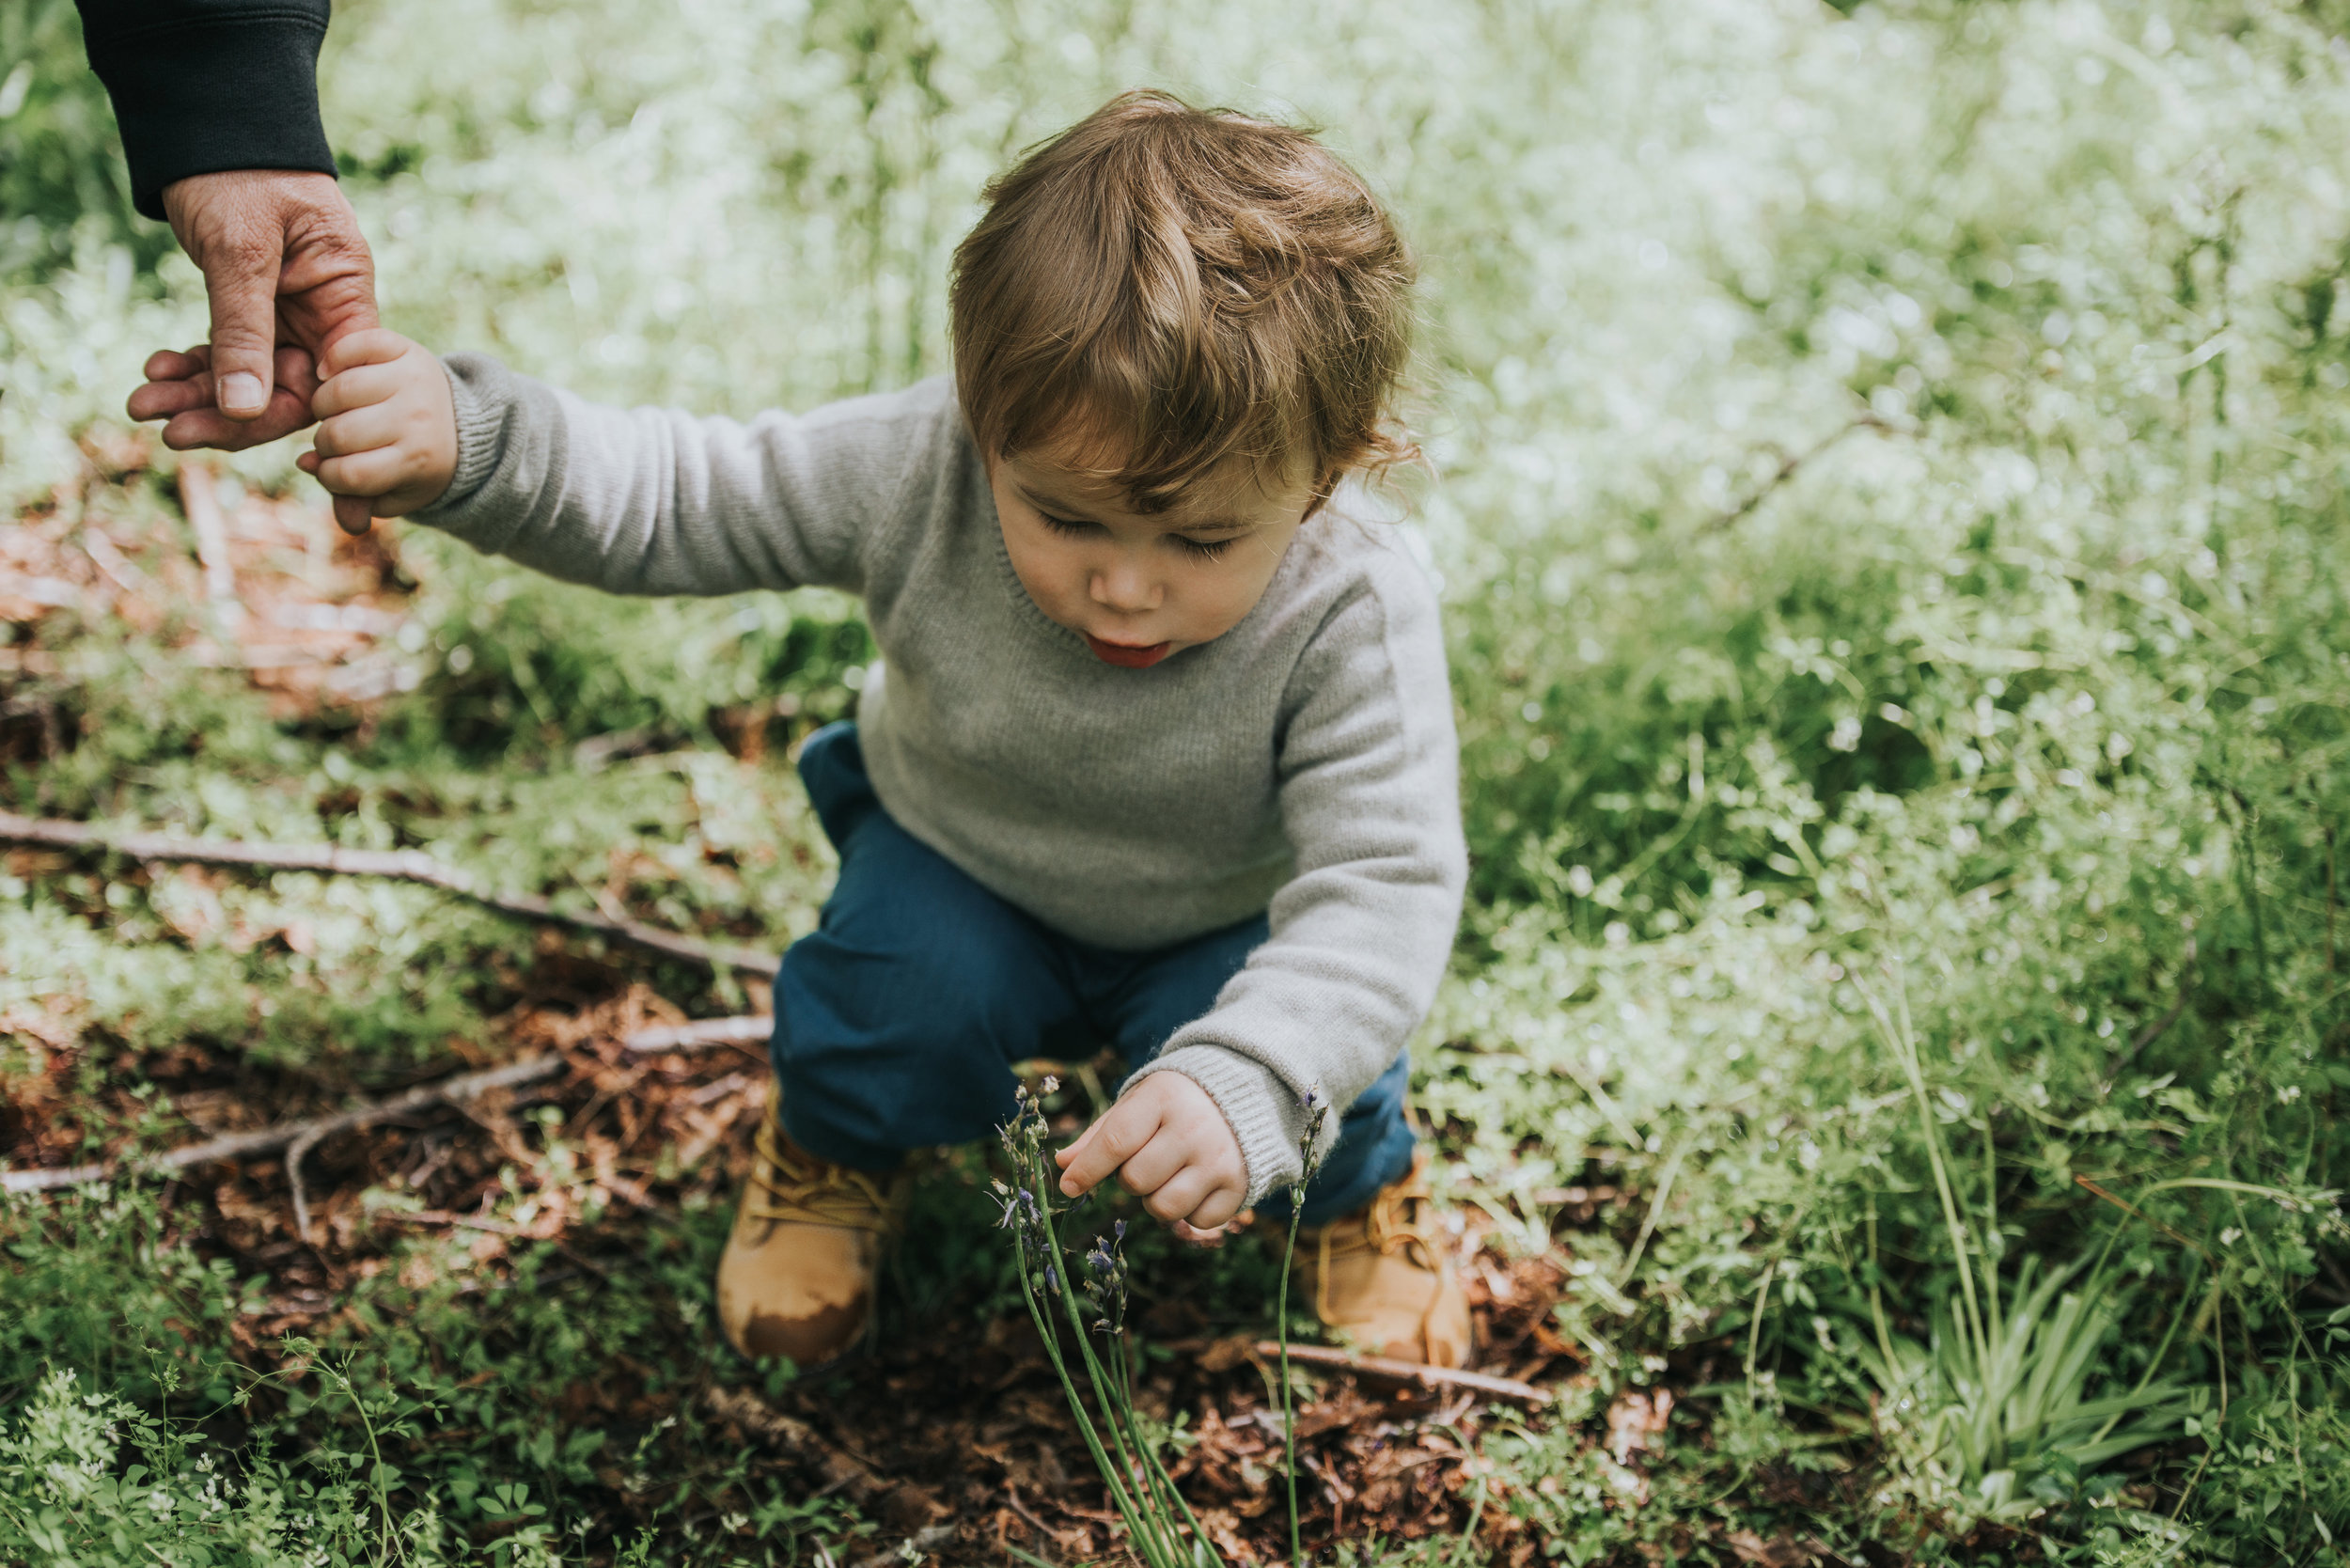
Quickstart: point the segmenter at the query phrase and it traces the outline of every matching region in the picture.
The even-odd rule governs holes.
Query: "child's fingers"
[[[1156,1134],[1118,1170],[1119,1178],[1129,1191],[1139,1196],[1155,1193],[1187,1166],[1192,1152],[1162,1123]]]
[[[1207,1202],[1214,1186],[1214,1177],[1204,1168],[1196,1165],[1183,1168],[1151,1190],[1144,1202],[1145,1209],[1162,1222],[1168,1223],[1188,1219]]]
[[[384,364],[368,364],[333,374],[320,385],[310,402],[315,415],[322,419],[390,400],[407,383],[399,367]]]
[[[323,458],[351,455],[398,444],[406,427],[398,410],[390,404],[372,404],[349,411],[321,421],[313,437],[314,447]]]
[[[409,480],[411,464],[408,456],[398,447],[385,447],[353,455],[321,459],[313,473],[325,489],[339,496],[372,497],[385,495]]]
[[[1175,1226],[1180,1235],[1187,1231],[1220,1234],[1223,1226],[1239,1213],[1245,1192],[1206,1165],[1188,1165],[1146,1199],[1145,1208],[1159,1219]]]
[[[1172,1227],[1172,1232],[1179,1241],[1212,1248],[1221,1246],[1229,1233],[1229,1227],[1221,1226],[1204,1231],[1183,1220],[1178,1220]]]
[[[1059,1187],[1065,1195],[1074,1197],[1084,1194],[1119,1168],[1148,1143],[1159,1125],[1156,1112],[1143,1109],[1133,1099],[1122,1099],[1059,1156],[1064,1171]]]
[[[1214,1186],[1205,1199],[1184,1218],[1183,1225],[1201,1231],[1221,1236],[1229,1224],[1240,1215],[1246,1195],[1245,1190],[1226,1183]]]
[[[378,327],[350,333],[338,338],[328,350],[321,366],[321,375],[331,379],[361,366],[387,364],[399,358],[414,346],[411,340],[396,333]]]

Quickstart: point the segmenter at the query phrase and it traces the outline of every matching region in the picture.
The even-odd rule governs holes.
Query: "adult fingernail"
[[[217,400],[222,412],[234,416],[258,415],[265,406],[266,399],[263,384],[258,377],[248,372],[236,372],[222,378],[217,390]]]

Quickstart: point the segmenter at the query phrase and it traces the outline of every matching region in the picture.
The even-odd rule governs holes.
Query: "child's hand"
[[[440,361],[420,346],[385,329],[352,333],[335,342],[320,368],[324,378],[312,402],[320,421],[312,452],[302,455],[298,463],[337,497],[365,497],[374,516],[390,517],[415,511],[441,498],[455,475],[457,437],[453,395]]]
[[[1146,1198],[1145,1208],[1187,1241],[1216,1240],[1222,1227],[1238,1213],[1247,1191],[1247,1173],[1242,1152],[1220,1109],[1201,1087],[1177,1071],[1153,1074],[1123,1096],[1075,1142],[1055,1155],[1065,1170],[1059,1185],[1066,1196],[1081,1196],[1117,1170],[1129,1190]]]

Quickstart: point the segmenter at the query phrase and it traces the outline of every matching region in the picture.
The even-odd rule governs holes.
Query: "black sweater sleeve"
[[[337,172],[319,113],[314,67],[329,17],[330,0],[78,0],[90,63],[106,87],[116,108],[138,212],[153,219],[164,217],[160,196],[164,186],[187,176],[235,169],[266,168]]]

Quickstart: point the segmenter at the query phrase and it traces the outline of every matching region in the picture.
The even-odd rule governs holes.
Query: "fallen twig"
[[[1554,1398],[1548,1391],[1519,1380],[1333,1349],[1292,1344],[1287,1349],[1291,1362],[1354,1373],[1376,1380],[1416,1386],[1433,1390],[1464,1389],[1537,1408],[1547,1406]],[[1260,1341],[1253,1348],[1260,1357],[1277,1357],[1282,1348],[1277,1341]]]
[[[622,917],[559,910],[540,895],[494,893],[480,888],[472,877],[421,851],[369,851],[328,845],[284,845],[262,842],[189,838],[149,832],[114,832],[86,823],[0,813],[0,840],[63,848],[104,850],[140,860],[183,861],[396,878],[430,885],[509,914],[565,924],[614,937],[716,969],[727,968],[765,976],[773,972],[776,960],[774,954],[685,936]]]
[[[421,1086],[396,1096],[337,1114],[234,1134],[153,1154],[64,1168],[0,1171],[0,1190],[13,1193],[55,1190],[129,1175],[176,1171],[198,1165],[284,1150],[299,1234],[308,1237],[308,1213],[298,1168],[301,1157],[323,1137],[435,1105],[470,1099],[491,1090],[510,1087],[553,1074],[566,1065],[560,1054],[546,1053],[500,1067]]]
[[[1046,1541],[1064,1549],[1069,1547],[1073,1531],[1058,1531],[1047,1525],[1026,1506],[1019,1497],[1015,1484],[1007,1480],[1004,1488],[1010,1511]]]
[[[310,1235],[310,1202],[301,1182],[301,1160],[321,1138],[433,1105],[473,1098],[490,1089],[506,1089],[547,1076],[564,1064],[564,1058],[549,1053],[431,1084],[343,1112],[233,1133],[151,1154],[48,1170],[0,1170],[0,1192],[51,1192],[151,1169],[160,1174],[226,1159],[287,1151],[287,1184],[293,1189],[293,1226],[301,1236]],[[754,1018],[710,1018],[623,1034],[619,1043],[631,1051],[689,1051],[764,1041],[776,1028],[776,1019],[757,1014]],[[473,1220],[450,1220],[471,1226]]]
[[[744,1015],[639,1029],[622,1037],[621,1045],[632,1052],[643,1054],[704,1049],[721,1045],[764,1043],[774,1033],[775,1019],[768,1015]]]

